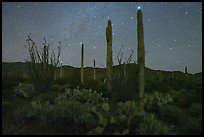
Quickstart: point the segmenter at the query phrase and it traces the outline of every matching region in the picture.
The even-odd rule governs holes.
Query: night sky
[[[134,51],[134,59],[132,62],[137,60],[137,19],[136,15],[138,7],[140,7],[143,13],[145,52],[146,50],[145,61],[145,66],[152,69],[158,69],[168,71],[184,71],[184,67],[187,66],[190,73],[202,72],[202,3],[185,2],[173,3],[168,2],[162,3],[155,2],[137,3],[139,2],[107,3],[98,2],[92,3],[84,3],[80,2],[64,3],[7,3],[3,2],[2,5],[2,62],[23,62],[29,58],[28,50],[24,47],[27,37],[31,32],[31,38],[36,42],[39,47],[43,47],[43,38],[45,37],[54,50],[58,45],[61,40],[62,50],[60,59],[63,63],[63,65],[71,65],[79,68],[81,59],[81,43],[83,43],[85,47],[84,56],[85,61],[84,62],[85,66],[93,66],[93,61],[95,58],[97,67],[105,67],[106,55],[106,28],[108,20],[111,20],[113,24],[113,57],[114,65],[118,65],[116,56],[121,46],[124,45],[124,53],[126,56],[130,53],[132,48]]]

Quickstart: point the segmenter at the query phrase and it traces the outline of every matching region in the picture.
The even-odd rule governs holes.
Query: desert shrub
[[[103,92],[105,89],[105,84],[103,84],[98,80],[91,80],[93,79],[89,80],[88,82],[88,80],[83,84],[80,85],[80,88],[90,89],[95,90],[99,92]]]
[[[50,87],[50,91],[55,91],[57,93],[64,93],[66,88],[70,88],[70,85],[69,84],[65,84],[61,85],[59,84],[55,84]]]
[[[128,101],[124,102],[119,102],[116,107],[112,117],[111,120],[111,125],[113,129],[112,134],[122,134],[120,135],[127,134],[136,134],[137,127],[138,127],[144,116],[144,111],[143,113],[142,109],[138,103],[134,101]]]
[[[82,89],[76,88],[78,89],[72,89],[74,90],[69,89],[65,89],[65,93],[62,97],[62,98],[66,98],[69,101],[78,101],[82,103],[90,103],[88,104],[102,103],[108,100],[107,98],[103,98],[102,95],[102,93],[98,93],[98,92],[94,90],[94,92],[92,89],[86,90],[87,89]]]
[[[136,128],[139,126],[140,122],[144,116],[144,113],[142,112],[140,107],[139,104],[133,101],[128,101],[124,102],[120,102],[116,104],[109,105],[108,103],[103,103],[102,106],[92,109],[92,111],[97,117],[99,121],[99,125],[95,128],[88,132],[88,134],[97,134],[102,135],[100,134],[111,135],[125,135],[136,134]]]
[[[172,127],[168,126],[157,119],[155,118],[154,114],[148,114],[144,117],[144,121],[142,122],[137,130],[138,130],[139,134],[146,135],[159,135],[172,134],[171,132],[171,128]]]
[[[178,106],[182,108],[187,108],[193,103],[201,103],[202,101],[202,97],[201,93],[197,92],[196,92],[193,90],[179,89],[181,90],[174,90],[173,92],[173,90],[169,92],[172,96],[174,100],[173,104]]]
[[[91,131],[104,122],[104,117],[102,113],[107,112],[109,109],[109,104],[107,103],[107,99],[103,98],[100,94],[95,91],[83,89],[66,89],[66,91],[62,94],[60,94],[56,97],[55,98],[53,103],[49,103],[51,102],[49,100],[45,101],[41,101],[40,99],[36,98],[36,100],[32,101],[31,104],[31,110],[27,112],[27,117],[30,118],[36,118],[40,121],[41,125],[40,125],[42,129],[46,130],[50,129],[64,134],[86,134],[90,131]],[[98,127],[97,130],[95,131],[98,131]]]
[[[159,108],[169,103],[173,102],[173,98],[168,94],[166,95],[156,92],[155,91],[152,95],[152,93],[148,94],[144,94],[144,100],[143,98],[144,104],[144,106],[145,110],[155,112],[157,112]]]
[[[135,125],[139,126],[138,122],[141,121],[140,119],[143,115],[138,104],[132,101],[122,102],[115,104],[110,105],[107,99],[102,97],[102,95],[96,91],[76,88],[78,89],[68,89],[62,94],[60,94],[54,98],[54,102],[52,104],[49,100],[43,101],[37,98],[30,103],[30,109],[25,116],[29,119],[36,119],[40,123],[39,125],[42,130],[49,130],[64,134],[90,134],[94,135],[107,134],[132,134],[136,133],[136,129],[131,126]]]
[[[189,107],[187,112],[188,112],[189,115],[195,117],[203,116],[202,115],[202,104],[200,103],[192,103]]]
[[[183,134],[194,135],[202,135],[202,116],[198,116],[200,117],[188,117],[188,118],[182,126],[179,132],[179,134]]]
[[[19,82],[19,81],[7,79],[2,79],[2,89],[7,89],[11,90],[20,83]]]
[[[26,98],[30,98],[34,96],[36,93],[36,92],[32,84],[19,83],[19,85],[14,88],[15,94],[18,96]]]
[[[159,114],[158,114],[161,119],[166,122],[176,125],[180,124],[184,121],[186,120],[184,118],[185,114],[181,109],[176,106],[172,105],[166,105],[162,107],[159,109]]]

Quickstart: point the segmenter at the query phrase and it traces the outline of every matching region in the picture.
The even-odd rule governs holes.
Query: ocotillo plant
[[[112,90],[112,68],[113,70],[112,65],[113,64],[112,57],[112,24],[110,20],[109,19],[108,24],[106,28],[106,32],[107,48],[106,63],[106,67],[107,79],[106,77],[107,81],[107,89],[110,93]]]
[[[94,80],[96,80],[96,76],[95,65],[95,59],[94,61],[94,75],[93,76]]]
[[[138,44],[138,64],[139,70],[138,68],[139,72],[138,77],[139,95],[140,99],[143,97],[144,91],[144,73],[145,59],[144,44],[144,37],[143,22],[142,12],[143,11],[139,10],[137,12],[137,28]]]
[[[28,35],[27,43],[28,44],[24,46],[28,49],[30,57],[30,59],[29,72],[31,80],[35,87],[36,91],[47,91],[49,87],[53,84],[55,70],[59,63],[59,59],[61,51],[60,45],[59,44],[57,58],[54,51],[53,50],[50,55],[50,50],[49,45],[46,41],[44,37],[44,41],[45,41],[43,44],[44,46],[42,50],[42,53],[40,53],[34,41]]]
[[[83,74],[84,61],[84,44],[82,44],[81,57],[81,84],[85,83],[84,82],[84,74],[83,76],[84,72]]]

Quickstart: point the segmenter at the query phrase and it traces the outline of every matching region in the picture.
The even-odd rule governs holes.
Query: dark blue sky
[[[61,41],[62,47],[61,59],[64,65],[80,66],[81,48],[80,42],[85,44],[85,66],[93,66],[93,61],[95,58],[97,67],[104,67],[106,59],[106,41],[105,32],[108,20],[111,20],[113,24],[113,55],[114,65],[118,64],[116,57],[121,46],[124,45],[124,54],[126,55],[130,54],[131,49],[135,50],[134,55],[134,60],[136,60],[137,54],[137,24],[136,15],[138,6],[140,6],[143,13],[145,49],[146,51],[146,61],[145,65],[150,68],[171,71],[173,70],[184,71],[184,67],[187,66],[190,73],[202,72],[202,3],[185,2],[165,2],[161,3],[155,2],[144,2],[146,3],[130,2],[105,3],[99,2],[85,3],[81,2],[63,3],[24,3],[20,2],[18,3],[4,2],[2,5],[2,62],[8,62],[23,61],[29,57],[27,49],[24,47],[28,34],[30,33],[33,40],[37,43],[39,47],[42,47],[43,38],[44,36],[51,45],[54,50],[58,45],[59,41]]]

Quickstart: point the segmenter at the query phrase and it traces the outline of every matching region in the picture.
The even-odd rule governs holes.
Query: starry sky
[[[52,49],[56,49],[61,40],[61,54],[60,61],[62,61],[64,65],[71,65],[79,68],[81,59],[81,43],[84,43],[84,65],[93,67],[93,60],[96,59],[96,67],[105,67],[106,55],[106,28],[108,20],[112,20],[113,36],[113,59],[114,65],[117,65],[117,54],[123,44],[124,60],[131,52],[132,48],[134,51],[132,62],[137,60],[137,11],[139,6],[143,13],[144,38],[145,48],[145,66],[152,69],[158,69],[168,71],[184,71],[184,67],[187,66],[190,73],[202,72],[202,2],[146,2],[116,2],[70,2],[62,3],[34,2],[25,3],[21,2],[17,3],[11,2],[2,2],[2,62],[23,62],[29,58],[28,50],[24,47],[28,35],[31,34],[31,38],[35,41],[38,47],[43,47],[43,38],[45,37],[47,42],[51,44]]]

